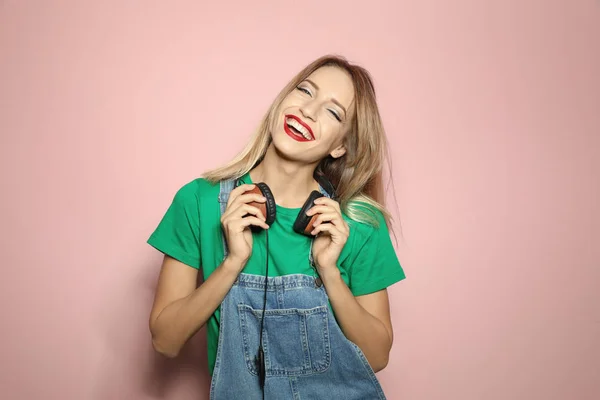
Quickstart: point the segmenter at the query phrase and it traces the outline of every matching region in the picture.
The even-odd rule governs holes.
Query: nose
[[[316,118],[318,110],[318,105],[316,100],[314,99],[309,100],[311,101],[306,101],[299,109],[303,116],[316,122]]]

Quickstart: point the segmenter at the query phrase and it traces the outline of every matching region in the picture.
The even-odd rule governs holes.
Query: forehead
[[[348,72],[337,67],[329,66],[325,66],[316,70],[306,78],[318,85],[319,95],[329,99],[334,99],[341,103],[348,111],[354,99],[354,86],[351,78]]]

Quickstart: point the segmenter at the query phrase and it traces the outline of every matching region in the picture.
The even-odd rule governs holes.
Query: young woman
[[[386,366],[393,339],[387,288],[405,277],[391,242],[388,229],[390,217],[384,206],[382,171],[385,155],[385,136],[376,101],[374,87],[368,72],[340,57],[326,56],[308,65],[279,93],[247,147],[232,162],[182,186],[148,243],[165,254],[150,319],[153,347],[168,357],[175,357],[190,337],[206,324],[212,399],[385,399],[375,373]],[[204,282],[197,288],[198,269],[203,271]]]

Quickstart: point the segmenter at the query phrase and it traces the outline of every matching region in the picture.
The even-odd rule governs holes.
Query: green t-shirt
[[[220,221],[219,184],[213,184],[202,178],[197,178],[180,188],[159,224],[148,240],[149,244],[161,252],[170,256],[189,266],[197,269],[201,268],[204,280],[220,265],[224,256]],[[343,213],[343,217],[350,226],[350,235],[338,261],[342,278],[355,296],[369,294],[385,288],[405,278],[404,272],[399,262],[391,242],[389,233],[381,213],[375,212],[379,219],[379,228],[351,220]],[[269,276],[279,276],[293,274],[304,274],[316,276],[314,270],[309,261],[310,238],[296,233],[291,229],[300,209],[285,208],[277,205],[275,221],[269,230]],[[253,252],[243,271],[244,273],[264,275],[266,263],[266,244],[264,232],[253,235]],[[220,309],[219,307],[207,322],[207,344],[209,370],[212,376],[218,343]],[[251,183],[250,175],[246,174],[242,179],[247,183]]]

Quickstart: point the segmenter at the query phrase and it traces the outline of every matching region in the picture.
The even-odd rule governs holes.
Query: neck
[[[307,164],[286,160],[277,155],[272,144],[268,149],[262,162],[249,173],[254,183],[263,182],[269,186],[278,205],[289,208],[296,208],[301,207],[311,191],[318,190],[318,183],[313,179],[313,174],[316,164]]]

